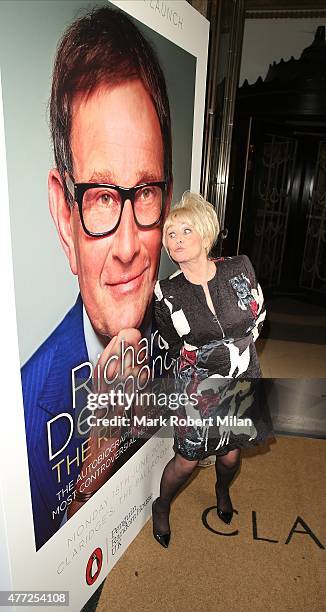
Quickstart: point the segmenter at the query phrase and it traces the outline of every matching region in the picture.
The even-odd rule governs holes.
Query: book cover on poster
[[[203,129],[208,38],[208,22],[185,1],[100,1],[55,1],[0,3],[0,42],[1,90],[0,104],[1,272],[4,285],[1,316],[4,334],[3,355],[5,423],[1,456],[1,523],[3,538],[2,590],[69,591],[69,609],[77,610],[88,600],[150,516],[151,502],[158,488],[161,471],[172,454],[171,436],[161,434],[159,425],[147,428],[142,415],[153,417],[163,408],[155,402],[174,368],[163,340],[159,336],[153,315],[153,291],[156,280],[173,271],[174,267],[163,251],[161,233],[164,216],[187,188],[199,191]],[[140,395],[153,392],[151,401],[142,405]],[[95,423],[95,416],[112,419],[109,424]]]

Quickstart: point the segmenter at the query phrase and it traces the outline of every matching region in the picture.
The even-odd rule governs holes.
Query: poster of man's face
[[[100,86],[85,100],[83,96],[74,100],[72,115],[71,146],[75,181],[127,186],[145,185],[135,196],[133,209],[131,199],[123,201],[121,193],[115,188],[102,188],[94,187],[83,194],[82,204],[83,218],[87,228],[91,231],[102,233],[107,231],[121,220],[116,230],[99,240],[88,235],[82,227],[79,208],[75,205],[69,217],[61,211],[67,211],[65,197],[57,170],[51,172],[49,182],[51,201],[51,211],[68,257],[71,270],[78,278],[81,293],[87,313],[97,333],[109,337],[116,336],[122,328],[139,329],[152,299],[154,282],[157,276],[161,247],[161,224],[155,222],[169,209],[172,186],[166,184],[164,173],[164,151],[160,126],[156,111],[149,94],[139,79],[131,79],[114,87]],[[138,226],[139,221],[151,227],[145,228]],[[161,186],[153,185],[153,181],[165,183]],[[111,214],[107,210],[110,204]]]
[[[72,1],[54,2],[3,2],[0,49],[5,61],[1,67],[5,123],[12,128],[7,130],[6,140],[17,315],[20,344],[20,356],[22,366],[48,336],[75,300],[79,286],[92,264],[81,258],[82,244],[76,245],[76,256],[80,271],[80,277],[73,276],[65,253],[67,245],[60,245],[57,231],[49,213],[48,200],[48,176],[51,169],[56,167],[50,130],[50,102],[53,70],[58,44],[68,27],[94,7],[114,7],[107,2]],[[196,66],[196,58],[140,22],[133,20],[139,31],[143,34],[156,54],[165,79],[171,116],[173,180],[172,205],[190,185]],[[138,131],[130,125],[132,117],[126,117],[124,126],[111,117],[120,140],[124,140],[126,158],[134,159],[139,156],[138,140],[141,135],[144,141],[150,137],[142,123],[146,112],[140,97],[139,102],[143,109],[142,115],[133,105],[134,98],[128,99],[131,92],[126,89],[127,108],[137,116]],[[132,265],[136,273],[146,266],[146,274],[142,280],[144,285],[148,284],[159,256],[153,254],[155,229],[142,234],[144,245]],[[93,91],[87,111],[98,113],[98,138],[104,139],[104,133],[111,127],[107,123],[101,124],[99,99]],[[102,300],[99,276],[100,261],[88,282],[92,284],[92,302]],[[113,235],[102,240],[88,239],[84,231],[85,247],[95,252],[105,244],[114,246]],[[86,138],[73,129],[70,138],[72,150],[80,147],[79,138]],[[114,182],[122,186],[134,186],[134,177],[124,176]],[[76,98],[73,105],[78,114],[77,120],[82,122],[84,107]],[[105,158],[98,160],[89,159],[88,165],[98,163],[102,166],[91,171],[111,170],[105,167]],[[75,172],[74,181],[91,180],[91,174],[82,175]],[[96,138],[94,125],[94,135],[89,134],[88,146],[94,148],[91,138]],[[163,254],[163,275],[167,270],[167,258]],[[107,265],[112,264],[114,256],[111,249]],[[165,178],[161,168],[155,178]],[[122,236],[118,243],[120,251],[124,242]],[[152,107],[154,123],[159,121]],[[158,125],[152,125],[152,139]],[[114,152],[116,165],[118,152],[116,146]],[[142,96],[150,96],[148,87]],[[75,204],[73,218],[79,209]],[[43,19],[43,28],[39,28],[38,23]],[[145,295],[136,300],[146,301]],[[105,155],[103,149],[97,155]],[[114,283],[117,279],[113,277],[110,282]],[[71,264],[75,256],[71,253]],[[104,272],[102,268],[102,286]],[[114,148],[113,135],[111,141]]]
[[[45,2],[3,3],[0,30],[0,57],[7,57],[1,68],[4,119],[7,126],[6,145],[18,334],[36,548],[40,548],[100,487],[134,452],[119,454],[119,463],[113,458],[107,477],[88,489],[81,479],[81,470],[88,458],[94,459],[96,452],[91,444],[76,438],[72,429],[72,372],[82,364],[94,364],[110,356],[121,334],[135,344],[156,330],[152,314],[153,290],[160,266],[163,221],[171,206],[190,185],[196,69],[196,58],[156,32],[107,2]],[[167,274],[169,263],[166,258],[161,266],[161,275]],[[70,499],[61,492],[69,483]],[[116,435],[115,450],[120,447]]]

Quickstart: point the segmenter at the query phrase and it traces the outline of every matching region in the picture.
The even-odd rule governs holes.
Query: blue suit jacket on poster
[[[71,369],[87,361],[88,357],[83,328],[83,303],[79,294],[75,304],[58,326],[23,367],[21,372],[30,478],[36,547],[38,549],[58,530],[64,515],[63,509],[67,498],[67,493],[59,499],[57,494],[61,486],[57,479],[57,470],[52,470],[52,466],[68,454],[73,459],[81,442],[81,438],[74,435],[63,453],[50,463],[48,453],[47,422],[60,413],[69,413],[72,417]],[[53,448],[61,441],[67,440],[70,430],[69,420],[64,418],[57,420],[54,427]],[[80,470],[75,460],[68,477],[65,465],[62,470],[62,487],[66,487],[67,483],[77,477]],[[62,503],[62,511],[52,514]]]
[[[83,304],[80,294],[75,304],[58,326],[23,367],[21,371],[29,467],[36,549],[44,545],[60,527],[65,513],[68,495],[72,493],[74,483],[81,469],[81,462],[72,461],[80,450],[83,439],[79,436],[73,435],[63,452],[50,462],[48,452],[47,422],[63,413],[68,413],[74,418],[72,403],[71,374],[72,369],[88,361],[88,356],[83,327]],[[53,426],[52,439],[53,450],[58,450],[69,436],[70,424],[67,418],[59,418]],[[139,439],[115,461],[110,474],[116,472],[147,440]],[[91,372],[87,366],[78,371],[78,378],[86,380]],[[57,471],[51,468],[64,458],[61,468],[62,482],[58,482]],[[73,482],[70,492],[58,495],[61,488],[66,489],[68,482]],[[67,476],[66,460],[67,454],[72,462]],[[80,392],[81,406],[85,406],[85,393]],[[152,357],[154,360],[161,351],[155,346]],[[155,321],[153,317],[152,334],[156,330]],[[55,512],[59,506],[61,511]]]

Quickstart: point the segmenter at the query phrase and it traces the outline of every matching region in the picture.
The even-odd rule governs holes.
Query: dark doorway
[[[326,98],[325,79],[326,53],[325,26],[318,26],[312,45],[303,50],[300,58],[271,64],[264,82],[261,78],[250,86],[247,81],[238,89],[231,155],[230,176],[225,223],[229,233],[223,246],[224,254],[245,253],[251,258],[264,289],[270,295],[286,295],[320,305],[326,305],[326,122],[325,118]]]
[[[234,215],[231,224],[239,227],[237,240],[240,253],[247,253],[253,262],[258,275],[265,289],[272,294],[283,294],[312,299],[317,303],[324,303],[326,294],[326,128],[311,126],[277,124],[262,120],[256,120],[251,123],[250,144],[248,149],[246,181],[238,212],[238,224],[234,222]]]

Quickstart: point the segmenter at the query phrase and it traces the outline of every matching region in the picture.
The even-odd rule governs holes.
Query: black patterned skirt
[[[210,352],[210,369],[203,367],[208,362],[194,360],[187,350],[183,352],[183,359],[177,364],[175,387],[180,401],[176,410],[172,411],[174,430],[174,450],[189,460],[200,460],[211,455],[224,455],[235,448],[248,448],[270,441],[274,438],[272,422],[266,396],[264,379],[260,375],[258,359],[254,348],[253,359],[249,360],[251,367],[236,377],[223,377],[212,368],[213,357]],[[201,350],[201,355],[205,354],[205,350]],[[221,372],[220,363],[217,369]]]

